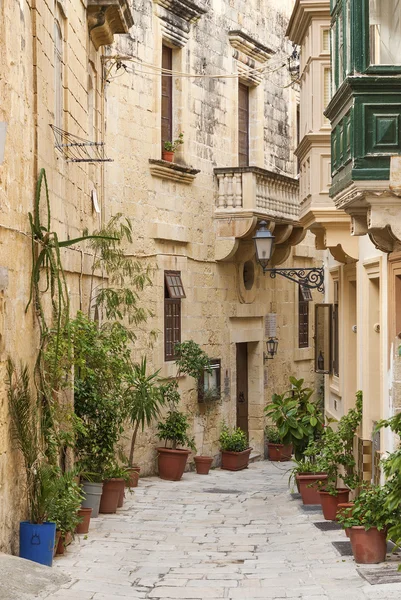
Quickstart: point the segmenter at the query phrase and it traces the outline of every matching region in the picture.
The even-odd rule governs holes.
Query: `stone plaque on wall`
[[[268,313],[265,317],[265,337],[268,338],[276,338],[276,313]]]

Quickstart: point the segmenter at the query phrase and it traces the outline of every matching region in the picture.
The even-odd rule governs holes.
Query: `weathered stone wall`
[[[312,348],[299,349],[297,316],[298,286],[282,278],[271,279],[255,264],[255,281],[252,289],[245,294],[242,280],[244,260],[254,260],[252,240],[242,241],[236,255],[227,262],[216,262],[216,233],[214,221],[217,187],[213,168],[237,166],[237,78],[174,78],[173,115],[175,136],[183,130],[185,142],[175,160],[201,170],[192,184],[186,184],[150,175],[149,159],[160,159],[160,74],[149,65],[160,65],[162,41],[167,43],[158,6],[147,0],[134,7],[134,25],[129,36],[120,37],[109,54],[135,57],[135,62],[125,61],[127,72],[111,70],[107,87],[107,144],[116,161],[107,167],[106,194],[111,212],[121,211],[133,220],[136,236],[130,251],[146,263],[156,265],[153,287],[144,294],[145,304],[154,310],[155,317],[148,322],[148,329],[158,329],[159,335],[152,349],[147,344],[149,335],[139,333],[134,353],[137,358],[146,352],[149,366],[165,377],[175,374],[174,366],[163,359],[164,270],[180,270],[187,297],[182,302],[182,340],[194,339],[214,358],[220,358],[222,367],[222,398],[208,407],[198,404],[193,380],[181,378],[182,405],[189,414],[199,453],[212,454],[218,461],[218,439],[223,419],[231,425],[236,425],[236,343],[248,342],[249,427],[251,445],[258,452],[263,452],[264,407],[272,393],[288,389],[288,375],[303,377],[313,386],[317,380],[313,371]],[[212,2],[206,14],[190,27],[189,38],[183,48],[173,47],[173,70],[187,73],[231,75],[238,72],[228,36],[229,31],[240,30],[278,53],[270,59],[272,71],[285,61],[289,50],[284,37],[292,2],[261,2]],[[283,68],[262,78],[262,83],[250,89],[251,120],[250,164],[294,176],[296,166],[292,152],[295,114],[294,94],[287,69]],[[154,428],[139,437],[135,457],[144,475],[155,472],[157,439]],[[277,313],[278,356],[264,364],[264,316],[271,312]],[[308,235],[283,266],[313,266],[317,257],[313,235]],[[314,299],[321,301],[320,293],[314,293]],[[309,342],[312,347],[312,323]],[[311,305],[310,320],[314,317]]]
[[[19,467],[19,459],[11,444],[7,404],[7,390],[4,383],[6,359],[8,355],[18,364],[21,360],[33,368],[38,348],[38,330],[32,307],[25,313],[30,291],[32,257],[28,215],[34,208],[34,191],[39,170],[44,166],[48,178],[51,208],[51,230],[57,232],[60,240],[76,237],[85,227],[93,229],[99,221],[93,218],[90,194],[91,186],[98,185],[99,198],[102,202],[101,175],[100,166],[68,163],[54,147],[55,141],[49,124],[55,121],[55,107],[54,22],[58,20],[62,29],[63,79],[63,114],[61,118],[62,128],[83,138],[88,135],[88,61],[92,59],[93,67],[99,76],[95,85],[97,135],[101,138],[101,68],[100,53],[95,52],[88,36],[85,5],[80,2],[57,3],[38,0],[34,6],[24,2],[3,2],[0,7],[0,121],[8,122],[4,162],[0,166],[0,235],[1,242],[0,265],[1,320],[0,359],[0,551],[18,552],[18,521],[27,515],[23,473]],[[81,254],[74,250],[63,252],[73,309],[79,307],[79,276],[81,269]],[[47,214],[44,193],[41,205],[41,220],[46,224]]]

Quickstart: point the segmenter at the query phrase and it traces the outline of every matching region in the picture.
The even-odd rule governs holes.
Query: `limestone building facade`
[[[303,297],[298,285],[281,277],[272,280],[256,263],[253,237],[260,221],[265,219],[277,239],[272,265],[304,267],[322,264],[311,233],[305,234],[299,219],[297,165],[293,152],[297,133],[297,95],[286,64],[291,48],[284,38],[293,2],[269,0],[245,2],[160,0],[131,5],[124,0],[63,0],[48,3],[38,0],[33,4],[6,2],[0,8],[0,226],[1,241],[0,282],[0,373],[1,379],[0,438],[0,550],[17,552],[17,525],[25,510],[21,487],[24,483],[10,436],[4,375],[7,355],[33,366],[38,343],[38,329],[32,306],[26,311],[31,279],[31,238],[27,213],[32,212],[38,171],[45,167],[49,187],[51,229],[63,240],[79,236],[86,227],[91,232],[119,212],[132,220],[136,237],[126,252],[154,268],[153,285],[144,291],[141,301],[155,314],[138,334],[133,353],[135,359],[147,354],[149,366],[166,378],[174,374],[173,341],[193,339],[214,359],[221,389],[219,400],[206,404],[199,401],[193,382],[183,379],[180,384],[199,453],[212,455],[218,465],[219,456],[218,438],[222,421],[245,428],[255,453],[264,455],[264,407],[273,392],[287,389],[288,375],[302,376],[311,387],[319,388],[321,378],[314,373],[312,306],[321,295],[314,291],[310,302]],[[62,253],[73,312],[85,305],[91,256],[84,243]],[[155,473],[157,437],[152,429],[140,436],[136,459],[145,475]],[[184,141],[171,164],[161,159],[162,141],[175,140],[182,131]],[[278,355],[272,360],[264,360],[266,339],[272,336],[279,339]],[[171,288],[171,276],[179,277],[182,291],[177,294]],[[43,223],[49,216],[42,202]],[[159,333],[151,343],[150,331]]]

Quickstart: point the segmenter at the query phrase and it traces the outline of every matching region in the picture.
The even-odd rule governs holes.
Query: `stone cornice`
[[[152,175],[158,177],[187,184],[192,183],[197,175],[200,171],[191,167],[157,159],[149,159],[150,171]]]
[[[265,63],[275,52],[266,46],[265,46],[242,31],[238,30],[233,30],[228,32],[228,35],[231,46],[259,63]]]
[[[208,7],[198,0],[197,2],[192,2],[189,0],[153,0],[155,4],[162,6],[176,16],[183,19],[189,23],[195,22],[197,20],[204,14],[208,12]]]
[[[329,26],[330,22],[330,0],[296,0],[296,2],[287,28],[286,35],[291,41],[299,45],[302,44],[306,31],[312,19],[315,18],[326,19]]]
[[[127,33],[134,23],[133,18],[129,4],[127,0],[88,0],[87,6],[88,20],[88,27],[90,35],[96,49],[103,45],[108,45],[114,42],[114,34]]]
[[[304,136],[295,151],[295,155],[301,159],[312,147],[327,147],[327,149],[330,153],[331,147],[331,129],[326,132],[309,133]]]
[[[208,12],[208,8],[200,1],[194,2],[187,0],[153,0],[155,7],[155,13],[159,18],[161,22],[163,38],[168,41],[173,45],[180,48],[184,47],[188,40],[191,23],[195,22],[204,14]]]
[[[262,74],[255,70],[266,62],[275,52],[252,38],[247,34],[238,30],[233,30],[228,33],[229,40],[233,50],[233,56],[237,61],[238,69],[238,73],[241,78],[252,84],[260,84],[263,78]]]

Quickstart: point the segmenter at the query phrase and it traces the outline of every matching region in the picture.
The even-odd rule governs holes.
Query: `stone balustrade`
[[[222,216],[227,213],[252,214],[269,219],[277,219],[281,221],[297,222],[299,218],[299,211],[298,180],[256,167],[228,167],[214,169],[218,184],[218,191],[216,205],[216,213]]]

